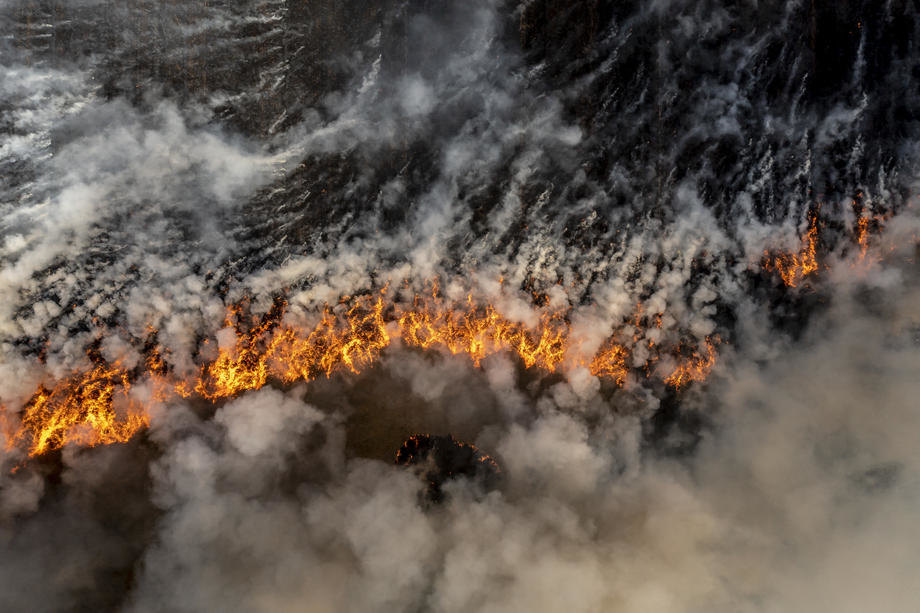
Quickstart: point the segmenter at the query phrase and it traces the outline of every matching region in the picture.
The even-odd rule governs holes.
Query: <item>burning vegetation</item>
[[[384,351],[396,342],[405,348],[467,356],[477,368],[490,354],[505,353],[516,357],[524,367],[549,373],[580,368],[618,388],[627,385],[630,375],[657,380],[676,391],[706,380],[716,364],[719,336],[707,337],[700,346],[683,342],[670,346],[659,341],[663,313],[645,314],[641,303],[637,304],[632,321],[621,322],[598,350],[590,354],[572,337],[569,312],[542,309],[535,325],[529,325],[505,315],[494,305],[476,301],[471,293],[461,302],[446,299],[435,280],[427,292],[414,294],[407,300],[390,294],[388,285],[378,292],[343,297],[334,305],[326,305],[312,328],[295,324],[286,319],[287,303],[279,298],[265,315],[250,317],[244,302],[230,306],[223,324],[234,340],[219,345],[216,357],[202,365],[196,376],[179,377],[158,350],[156,330],[150,329],[141,350],[146,357],[142,364],[132,369],[102,360],[95,348],[89,351],[92,367],[61,380],[42,383],[17,412],[0,404],[0,419],[8,448],[21,447],[33,457],[69,445],[92,446],[126,441],[149,425],[149,406],[178,396],[216,402],[272,383],[285,385],[340,373],[358,374],[378,361]],[[818,270],[819,219],[814,211],[798,252],[763,252],[762,269],[777,272],[786,286],[793,289]],[[880,230],[885,220],[860,208],[852,231],[860,262],[868,261],[871,235]],[[132,389],[143,382],[144,394],[133,394]]]
[[[761,264],[762,270],[777,273],[786,287],[795,288],[820,270],[818,254],[819,250],[821,222],[818,215],[820,206],[808,214],[808,227],[801,240],[801,245],[797,251],[778,251],[764,250]],[[851,265],[872,264],[877,261],[879,250],[872,248],[892,213],[874,214],[864,202],[862,192],[858,192],[851,202],[855,220],[847,232],[858,252],[851,260]]]
[[[794,288],[800,284],[805,277],[818,271],[819,267],[817,259],[818,229],[818,220],[817,213],[811,213],[809,217],[809,227],[802,241],[802,245],[797,252],[789,252],[771,253],[764,250],[763,265],[765,270],[777,272],[785,285]]]
[[[127,441],[139,430],[149,425],[146,409],[130,397],[131,384],[129,372],[117,364],[111,365],[99,364],[86,373],[76,374],[49,387],[41,386],[24,407],[20,416],[21,428],[6,441],[9,447],[19,444],[27,444],[30,455],[37,455],[71,444],[89,446]]]
[[[253,318],[240,303],[229,308],[223,327],[236,340],[219,345],[216,357],[202,366],[198,374],[190,378],[175,375],[167,359],[158,353],[153,330],[144,343],[145,361],[133,369],[106,363],[96,354],[93,368],[60,381],[41,385],[17,414],[4,408],[7,447],[24,446],[32,456],[70,445],[91,445],[124,442],[149,424],[149,405],[180,396],[214,402],[273,383],[284,385],[339,373],[359,373],[376,362],[395,340],[406,348],[467,356],[477,368],[487,356],[505,352],[517,357],[525,368],[547,372],[582,368],[618,387],[627,385],[632,349],[641,343],[648,358],[636,375],[657,379],[677,389],[706,378],[715,363],[715,342],[708,340],[702,349],[661,346],[639,334],[648,321],[639,314],[629,336],[618,329],[594,354],[586,355],[580,343],[573,340],[567,312],[544,311],[532,327],[510,318],[490,304],[478,304],[471,295],[458,305],[447,300],[434,282],[428,292],[403,302],[389,296],[387,287],[376,293],[343,297],[337,305],[325,306],[313,328],[291,324],[285,317],[287,304],[279,299],[267,313]],[[145,382],[143,395],[131,393],[134,386]],[[660,355],[670,355],[674,359],[657,362]],[[674,365],[670,371],[660,367],[665,363]],[[660,326],[660,314],[653,320]]]
[[[692,348],[690,358],[680,361],[675,369],[665,380],[666,384],[676,389],[680,389],[695,381],[704,381],[709,375],[716,362],[716,346],[719,340],[706,337],[702,351]]]

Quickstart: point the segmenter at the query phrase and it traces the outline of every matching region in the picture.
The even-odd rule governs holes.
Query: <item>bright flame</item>
[[[874,214],[873,216],[867,208],[863,208],[857,212],[859,213],[853,231],[854,237],[859,249],[859,256],[854,264],[871,264],[880,260],[880,256],[878,252],[872,253],[870,251],[873,241],[873,235],[878,234],[882,231],[889,216],[882,214]],[[858,203],[854,200],[854,209]]]
[[[562,313],[547,313],[542,316],[539,327],[529,331],[523,324],[511,321],[500,314],[491,305],[476,307],[470,295],[467,299],[467,307],[463,309],[445,308],[435,289],[430,300],[416,296],[412,307],[401,312],[398,319],[400,335],[406,345],[426,349],[439,346],[445,348],[453,354],[467,353],[477,367],[485,356],[501,351],[512,350],[520,357],[528,368],[536,366],[551,372],[564,360],[568,341],[569,325]]]
[[[778,272],[784,283],[788,287],[796,287],[808,275],[819,270],[816,253],[818,238],[818,225],[817,214],[813,213],[809,217],[809,227],[800,250],[796,253],[782,253],[771,256],[768,250],[764,252],[764,269]]]
[[[75,375],[58,383],[49,389],[43,385],[24,407],[21,418],[21,429],[9,441],[13,444],[27,442],[30,455],[38,455],[71,444],[90,446],[128,441],[138,430],[149,425],[146,411],[129,398],[130,385],[128,372],[116,364],[111,366],[99,365],[87,373]]]
[[[572,343],[567,312],[544,312],[533,327],[506,317],[491,304],[479,305],[469,295],[463,304],[445,301],[435,284],[429,294],[417,295],[409,304],[387,300],[385,287],[379,294],[343,298],[337,305],[325,307],[317,324],[311,328],[295,326],[284,319],[286,304],[280,300],[262,317],[250,322],[241,306],[230,307],[223,326],[235,336],[235,342],[219,346],[217,354],[192,380],[175,378],[167,361],[156,351],[155,330],[150,331],[144,349],[145,363],[131,372],[117,364],[96,366],[86,373],[79,373],[48,388],[41,386],[21,411],[18,430],[9,428],[10,416],[3,413],[9,446],[25,446],[35,456],[70,444],[93,445],[126,441],[148,424],[150,404],[181,396],[214,401],[263,387],[271,381],[287,384],[342,372],[359,373],[376,362],[387,347],[397,339],[405,346],[467,356],[478,367],[486,356],[508,351],[519,357],[525,367],[551,372],[578,364],[588,364],[591,374],[624,386],[629,370],[630,344],[618,342],[616,333],[593,355],[583,355],[579,343]],[[707,338],[703,355],[696,352],[663,381],[678,390],[692,381],[703,381],[715,363],[715,344]],[[652,376],[650,366],[665,349],[638,334],[644,322],[640,311],[636,316],[632,345],[643,343],[653,354],[646,365],[646,376]],[[143,405],[129,394],[132,385],[141,379],[151,383],[147,394],[149,405]],[[654,325],[661,326],[659,313]]]
[[[664,383],[679,390],[693,381],[704,381],[709,375],[716,361],[715,345],[720,341],[717,337],[714,341],[707,336],[704,343],[703,351],[694,350],[689,358],[680,362],[673,372],[665,378]]]
[[[263,387],[271,376],[286,383],[313,379],[322,374],[329,376],[337,370],[347,370],[356,373],[377,360],[382,349],[391,343],[383,315],[384,307],[383,298],[365,297],[355,298],[350,307],[339,313],[330,307],[325,308],[319,323],[310,331],[279,323],[284,307],[279,306],[266,316],[263,322],[248,331],[243,331],[238,311],[232,311],[225,323],[236,330],[237,341],[234,347],[220,350],[216,360],[203,368],[194,390],[200,396],[211,400],[233,396],[243,391]],[[183,382],[178,389],[180,394],[186,395],[187,386]]]
[[[860,248],[860,259],[865,261],[869,247],[869,225],[870,219],[867,217],[860,217],[857,222],[856,233],[857,243]]]
[[[612,379],[619,385],[623,385],[626,379],[628,372],[627,360],[628,352],[624,347],[609,340],[595,356],[590,365],[589,369],[592,375],[602,378],[608,378]]]

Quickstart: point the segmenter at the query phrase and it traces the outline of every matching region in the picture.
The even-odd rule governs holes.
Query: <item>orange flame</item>
[[[716,361],[716,354],[715,347],[719,340],[713,340],[707,337],[704,343],[704,352],[694,350],[690,358],[679,363],[673,372],[664,379],[665,383],[679,390],[693,381],[704,381],[709,375]]]
[[[240,321],[234,322],[228,317],[227,324],[234,326],[238,340],[233,348],[221,348],[215,361],[204,367],[194,389],[200,396],[211,400],[233,396],[243,391],[261,388],[272,376],[288,384],[298,380],[311,380],[322,374],[328,376],[338,369],[346,369],[354,373],[376,361],[382,349],[389,345],[390,339],[383,316],[384,304],[380,297],[373,301],[366,297],[358,297],[340,317],[329,307],[325,308],[320,321],[310,333],[295,327],[278,323],[281,316],[281,306],[274,315],[266,316],[265,321],[247,332],[242,330]],[[187,385],[180,383],[177,392],[187,396]]]
[[[131,400],[128,393],[131,387],[128,372],[116,364],[111,366],[99,365],[86,373],[73,376],[58,383],[50,389],[42,386],[24,407],[21,418],[21,428],[8,443],[16,444],[28,439],[29,455],[38,455],[71,444],[90,446],[128,441],[138,430],[149,425],[146,411]]]
[[[562,313],[543,314],[539,327],[535,330],[528,330],[524,325],[509,320],[498,313],[491,305],[476,308],[470,295],[467,299],[467,308],[461,311],[445,308],[435,292],[431,300],[424,300],[416,296],[413,307],[401,313],[398,320],[400,334],[404,344],[425,349],[440,345],[454,354],[467,353],[477,367],[485,356],[504,350],[514,350],[528,368],[536,366],[552,372],[565,357],[569,326]]]
[[[858,216],[853,231],[854,237],[859,249],[859,255],[855,263],[874,263],[880,259],[880,253],[869,254],[873,243],[873,235],[879,234],[883,229],[890,216],[885,214],[871,214],[868,209],[863,208],[857,212]],[[854,209],[858,203],[854,201]]]
[[[614,380],[617,385],[623,385],[628,373],[627,361],[628,351],[624,347],[612,341],[608,341],[595,356],[592,361],[589,368],[592,375],[602,378],[609,378]]]
[[[782,253],[772,256],[768,251],[764,250],[764,269],[778,272],[784,283],[788,287],[796,287],[808,275],[819,270],[816,253],[818,238],[818,223],[817,214],[813,213],[809,217],[809,228],[803,240],[803,244],[798,253]]]
[[[294,325],[285,320],[286,303],[279,301],[261,319],[249,321],[241,304],[230,308],[223,326],[236,340],[219,347],[215,358],[202,366],[199,374],[191,379],[176,379],[165,359],[156,351],[155,330],[151,331],[145,343],[145,363],[130,372],[118,364],[98,366],[57,383],[52,388],[40,387],[21,412],[18,432],[9,430],[9,416],[5,414],[8,446],[25,445],[32,456],[71,444],[94,445],[126,441],[149,423],[149,408],[130,397],[131,384],[141,378],[152,383],[148,402],[163,402],[178,395],[214,401],[267,385],[271,381],[287,384],[342,372],[358,373],[378,361],[383,351],[397,338],[406,348],[439,349],[466,356],[478,367],[487,356],[506,351],[518,356],[525,367],[553,372],[564,365],[589,364],[590,373],[623,386],[628,376],[630,348],[610,337],[593,356],[581,355],[580,345],[570,341],[570,326],[566,312],[544,312],[533,327],[503,316],[493,305],[478,305],[470,295],[461,305],[443,299],[436,284],[428,295],[416,295],[409,304],[386,300],[386,288],[378,294],[343,298],[338,305],[325,307],[317,324],[311,329]],[[704,355],[696,352],[663,381],[678,390],[692,381],[703,381],[715,363],[715,345],[707,338]],[[647,348],[659,353],[664,349],[647,340]],[[632,344],[644,342],[636,331]],[[636,315],[636,330],[645,321]],[[660,326],[660,313],[655,325]]]
[[[863,260],[866,258],[869,247],[869,218],[864,216],[859,218],[857,222],[856,233],[857,244],[860,246],[860,259]]]

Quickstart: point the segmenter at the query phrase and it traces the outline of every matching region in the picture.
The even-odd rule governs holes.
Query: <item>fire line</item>
[[[468,357],[477,368],[486,357],[503,351],[517,356],[526,368],[549,372],[580,367],[618,387],[624,385],[630,372],[630,344],[644,342],[657,353],[645,364],[646,373],[666,350],[636,334],[624,340],[615,333],[593,355],[587,356],[572,339],[566,312],[544,312],[536,325],[530,327],[508,318],[491,304],[478,304],[471,295],[461,304],[450,304],[434,285],[428,294],[416,295],[407,305],[388,300],[386,288],[378,293],[343,298],[338,305],[325,307],[316,326],[307,329],[285,322],[286,302],[280,301],[256,322],[246,317],[240,304],[229,308],[223,325],[235,333],[233,345],[219,347],[216,358],[203,365],[196,376],[183,378],[173,375],[167,360],[156,351],[154,342],[143,364],[131,370],[117,363],[97,363],[92,369],[40,387],[25,404],[17,416],[0,407],[8,448],[22,447],[33,457],[68,445],[89,446],[124,442],[149,425],[149,408],[153,403],[183,397],[217,402],[266,385],[272,381],[287,384],[340,373],[358,373],[377,362],[384,350],[398,340],[403,347],[441,351]],[[715,363],[715,341],[707,339],[703,348],[687,354],[680,346],[670,351],[677,363],[669,373],[654,369],[661,381],[678,390],[691,382],[705,380]],[[146,383],[146,401],[139,401],[131,389]]]

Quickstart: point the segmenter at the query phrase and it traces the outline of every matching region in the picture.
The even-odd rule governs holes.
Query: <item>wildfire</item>
[[[866,208],[858,209],[857,208],[858,202],[854,201],[854,209],[857,209],[857,217],[853,230],[855,241],[859,248],[859,255],[854,265],[858,263],[866,263],[871,264],[879,259],[879,253],[870,253],[873,243],[873,235],[879,234],[884,227],[890,215],[882,214],[873,214]]]
[[[398,319],[400,334],[405,344],[426,349],[438,346],[444,347],[453,354],[463,353],[468,354],[477,366],[488,355],[505,350],[514,350],[527,367],[537,366],[552,372],[565,357],[569,330],[569,326],[562,313],[544,314],[537,330],[529,330],[521,324],[509,320],[501,315],[490,305],[477,308],[471,296],[467,296],[467,307],[462,310],[445,308],[435,289],[430,300],[416,296],[411,308],[403,312]]]
[[[716,352],[715,347],[719,339],[713,340],[707,337],[704,343],[703,351],[694,350],[690,358],[679,363],[673,372],[665,378],[665,383],[679,390],[693,381],[704,381],[709,375],[716,361]]]
[[[808,275],[819,270],[816,253],[818,238],[818,221],[816,212],[809,215],[809,228],[803,240],[803,244],[797,253],[782,253],[772,256],[769,251],[764,251],[764,261],[763,265],[766,270],[777,271],[787,287],[796,287]]]
[[[571,341],[567,312],[544,312],[531,327],[504,315],[491,304],[477,304],[471,295],[458,304],[443,298],[435,283],[430,291],[406,301],[387,298],[387,287],[378,293],[344,298],[336,305],[325,307],[314,327],[297,326],[285,318],[287,304],[279,299],[267,313],[257,318],[248,317],[243,304],[229,308],[216,354],[192,379],[174,376],[166,358],[157,353],[156,330],[150,331],[144,345],[145,361],[131,371],[117,364],[107,365],[97,355],[92,370],[74,375],[49,388],[41,386],[22,409],[18,428],[9,433],[10,415],[6,415],[8,446],[23,446],[34,456],[71,444],[88,446],[126,441],[148,424],[149,407],[133,399],[129,391],[137,380],[151,383],[147,402],[163,402],[178,395],[215,401],[265,386],[272,381],[285,385],[342,372],[359,373],[379,360],[383,351],[396,341],[407,347],[467,356],[477,368],[486,357],[503,351],[516,355],[526,367],[551,372],[578,364],[588,364],[591,374],[624,386],[629,370],[630,343],[617,342],[615,333],[594,355],[582,355],[580,345]],[[704,353],[696,352],[662,380],[675,389],[705,379],[715,362],[715,344],[707,339]],[[645,343],[654,354],[646,365],[646,376],[651,376],[650,367],[666,349],[640,337],[638,331],[645,321],[637,314],[632,344]]]
[[[860,259],[864,260],[867,255],[869,247],[869,225],[870,219],[867,217],[860,217],[857,222],[856,233],[857,244],[860,246]]]
[[[592,375],[603,378],[609,378],[614,380],[618,385],[622,385],[625,381],[628,371],[628,367],[626,361],[629,354],[626,348],[609,340],[595,356],[592,361],[589,368]]]
[[[89,446],[127,441],[139,430],[149,425],[146,411],[129,398],[130,383],[128,371],[117,365],[98,365],[90,371],[61,381],[49,389],[42,385],[22,410],[20,430],[7,441],[10,446],[27,441],[30,455],[39,455],[68,444]]]
[[[220,348],[218,358],[204,368],[193,390],[200,396],[211,400],[233,396],[243,391],[263,387],[271,377],[286,383],[313,379],[322,374],[329,376],[340,368],[356,373],[376,361],[382,349],[388,346],[391,341],[383,315],[384,305],[382,298],[372,299],[366,296],[354,299],[350,307],[340,314],[330,307],[325,308],[318,324],[310,331],[280,323],[284,305],[278,305],[265,317],[264,321],[249,330],[245,330],[238,310],[232,311],[225,324],[234,328],[237,338],[234,347]],[[179,394],[188,395],[188,386],[182,382],[178,388]]]

